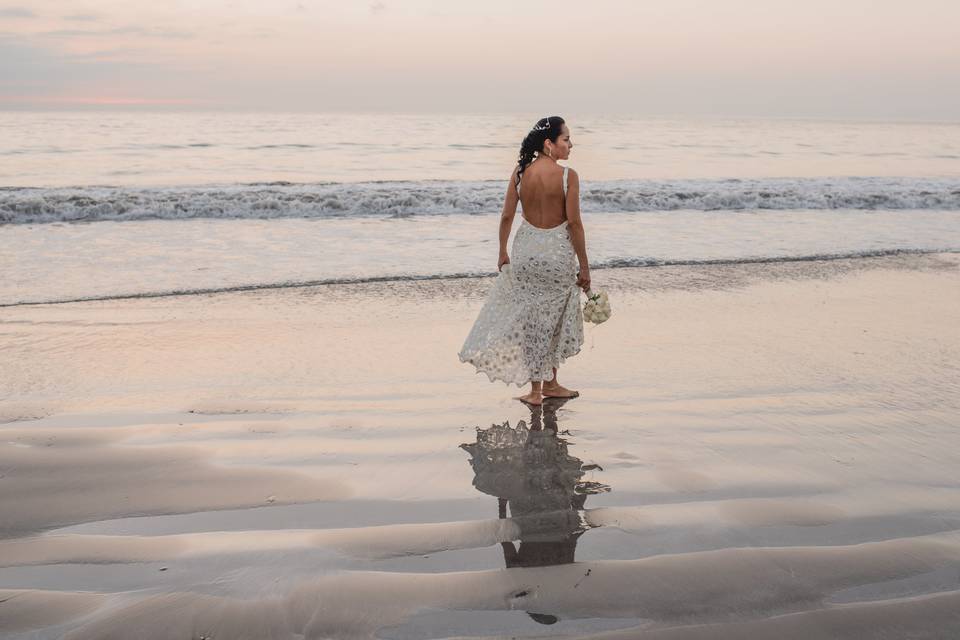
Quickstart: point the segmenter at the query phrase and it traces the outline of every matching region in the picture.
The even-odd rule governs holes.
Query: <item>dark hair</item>
[[[539,120],[524,138],[521,144],[518,161],[517,185],[519,186],[521,176],[525,169],[534,160],[534,155],[542,153],[544,142],[548,139],[554,143],[561,133],[565,120],[559,116],[549,116]]]

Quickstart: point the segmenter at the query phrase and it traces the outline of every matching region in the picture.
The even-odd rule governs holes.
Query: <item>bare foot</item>
[[[542,388],[544,397],[563,398],[574,398],[579,396],[579,391],[568,389],[557,383],[550,384],[544,383]]]
[[[531,392],[514,398],[531,405],[538,406],[542,404],[543,400],[543,395],[539,393],[535,392]]]

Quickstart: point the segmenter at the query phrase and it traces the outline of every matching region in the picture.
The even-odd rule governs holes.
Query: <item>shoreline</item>
[[[394,275],[240,285],[217,288],[204,288],[136,293],[122,293],[57,300],[0,303],[0,308],[7,308],[81,303],[204,295],[211,295],[289,289],[376,284],[383,283],[426,282],[441,280],[461,280],[491,278],[496,276],[495,272],[425,275]],[[617,260],[590,266],[594,271],[672,267],[722,267],[744,265],[762,265],[786,263],[829,262],[905,256],[943,256],[960,253],[959,249],[885,249],[848,253],[725,259],[683,260],[654,260],[640,263],[634,260]]]

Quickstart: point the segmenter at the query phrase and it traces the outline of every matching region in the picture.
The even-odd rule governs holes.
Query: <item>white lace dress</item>
[[[548,381],[553,379],[553,368],[580,351],[583,341],[583,321],[580,305],[579,289],[576,285],[578,268],[566,221],[555,227],[543,229],[531,225],[522,217],[514,238],[509,263],[505,265],[497,276],[480,312],[459,353],[460,362],[469,362],[492,381],[498,380],[521,386],[533,381]],[[563,173],[563,191],[566,196],[568,170],[565,166]]]

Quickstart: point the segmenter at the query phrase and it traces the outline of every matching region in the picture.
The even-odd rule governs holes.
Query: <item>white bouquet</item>
[[[596,295],[591,291],[586,291],[587,300],[584,306],[583,313],[584,320],[595,324],[600,324],[606,321],[611,315],[611,309],[607,294],[603,290]]]

